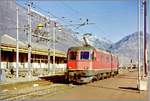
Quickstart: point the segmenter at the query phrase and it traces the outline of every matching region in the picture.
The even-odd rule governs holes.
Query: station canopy
[[[1,38],[1,46],[2,50],[7,51],[14,51],[15,53],[16,49],[16,39],[6,34],[4,34]],[[48,55],[48,48],[45,46],[41,44],[37,43],[32,43],[32,54],[47,55]],[[27,42],[25,42],[19,41],[19,52],[22,53],[28,53]],[[55,56],[62,57],[66,57],[66,53],[63,51],[62,51],[55,49],[55,55]],[[50,56],[53,56],[53,52],[54,50],[52,49],[50,49]]]

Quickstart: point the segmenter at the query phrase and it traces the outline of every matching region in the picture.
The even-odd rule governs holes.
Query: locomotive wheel
[[[108,77],[107,73],[103,73],[105,74],[103,75],[106,80]]]
[[[88,83],[93,83],[95,81],[94,78]]]
[[[102,72],[101,74],[101,78],[103,81],[104,77],[104,76]]]
[[[106,78],[110,77],[109,76],[108,72],[107,74],[106,72]]]
[[[108,72],[107,74],[106,72],[106,77],[104,78],[108,78],[109,76]]]
[[[118,71],[116,71],[115,74],[116,77],[118,75]]]
[[[115,77],[117,75],[115,71],[114,74]]]
[[[111,77],[111,73],[109,71],[108,76],[109,79]]]
[[[95,75],[93,79],[91,81],[93,82],[97,80],[97,75]]]
[[[96,77],[97,82],[100,78],[100,74],[97,74]]]
[[[112,74],[112,77],[116,76],[115,75],[114,71]]]

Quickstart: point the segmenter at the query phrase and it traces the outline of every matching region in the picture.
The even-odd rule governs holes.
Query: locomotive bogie
[[[112,76],[113,78],[116,74],[117,75],[118,72],[116,71],[104,71],[98,70],[100,71],[95,70],[85,71],[79,71],[75,70],[77,71],[69,71],[67,75],[66,75],[69,80],[69,82],[85,83],[88,83],[92,81],[96,81],[101,79],[108,78]]]

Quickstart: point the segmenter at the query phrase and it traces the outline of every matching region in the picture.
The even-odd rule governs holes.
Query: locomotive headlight
[[[71,69],[73,67],[68,67],[68,69]]]
[[[89,67],[87,66],[85,66],[84,69],[89,69]]]

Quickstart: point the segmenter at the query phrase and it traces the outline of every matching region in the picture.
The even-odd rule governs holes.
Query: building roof
[[[6,34],[5,34],[0,38],[2,39],[1,42],[1,46],[2,50],[7,51],[16,51],[16,39]],[[32,43],[32,54],[47,55],[48,55],[48,48],[47,48],[44,46],[40,45],[36,43]],[[22,53],[28,53],[27,43],[25,43],[21,41],[19,41],[19,52]],[[58,50],[55,50],[55,56],[62,57],[66,57],[66,53],[62,51]],[[53,56],[53,54],[54,50],[52,49],[50,49],[50,55]]]

